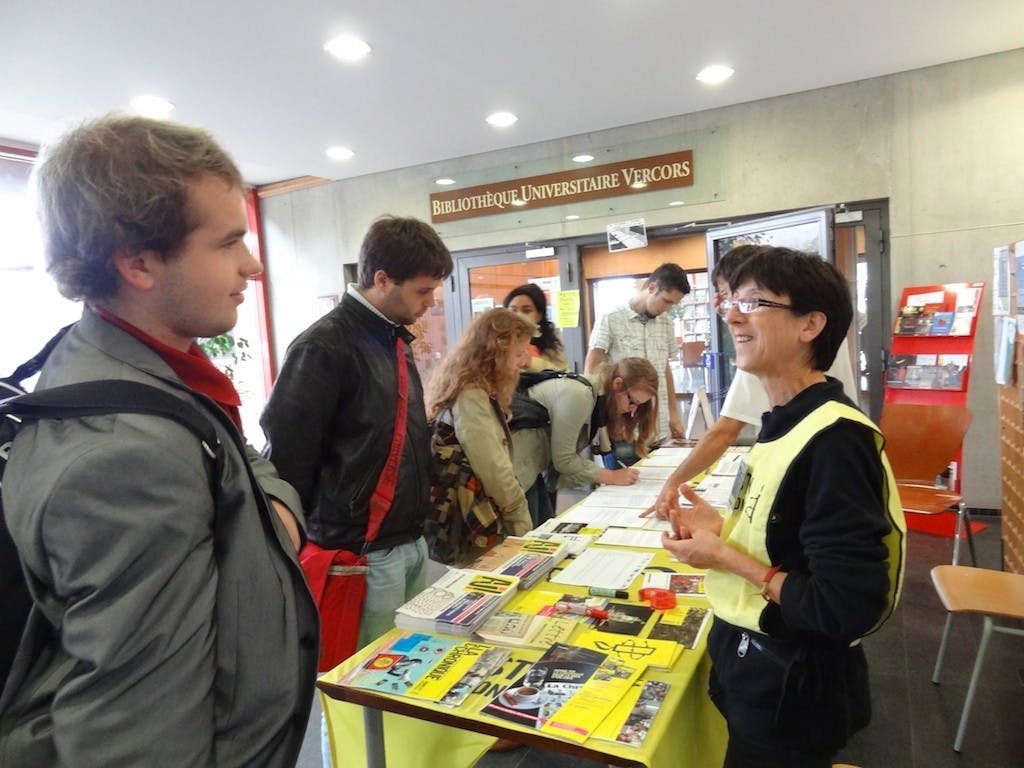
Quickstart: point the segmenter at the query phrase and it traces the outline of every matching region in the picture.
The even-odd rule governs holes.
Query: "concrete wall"
[[[565,139],[337,182],[263,200],[265,243],[277,353],[316,316],[315,296],[343,290],[342,265],[355,262],[363,233],[374,217],[386,212],[429,219],[428,195],[436,189],[432,179],[579,151],[706,129],[720,130],[724,138],[724,200],[642,212],[649,227],[689,221],[726,220],[736,216],[872,198],[889,198],[891,294],[896,302],[902,285],[983,280],[991,289],[993,247],[1024,238],[1024,143],[1019,136],[1024,117],[1024,48],[1007,53]],[[998,427],[992,369],[991,298],[985,294],[968,399],[976,418],[966,440],[963,473],[965,497],[972,507],[1000,507]],[[528,228],[446,238],[452,250],[582,235],[603,231],[604,220],[588,219]]]

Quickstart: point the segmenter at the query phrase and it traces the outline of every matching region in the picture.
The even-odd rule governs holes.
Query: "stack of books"
[[[468,565],[468,570],[518,577],[521,589],[528,589],[542,579],[560,562],[566,557],[569,550],[565,542],[535,538],[526,538],[509,536]]]
[[[515,595],[519,585],[519,577],[492,573],[485,573],[463,569],[450,569],[443,577],[397,609],[395,623],[398,628],[420,632],[450,634],[464,636],[470,635]]]

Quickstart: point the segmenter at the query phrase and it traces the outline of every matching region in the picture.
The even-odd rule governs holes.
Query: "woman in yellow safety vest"
[[[734,507],[720,514],[684,484],[679,490],[693,505],[672,512],[672,532],[664,534],[663,545],[681,561],[709,570],[705,586],[716,617],[707,643],[713,664],[709,692],[729,725],[726,767],[826,768],[851,735],[871,720],[866,660],[859,640],[889,617],[899,595],[905,549],[905,522],[879,429],[843,394],[841,383],[825,375],[849,327],[853,315],[848,285],[840,272],[817,255],[776,247],[745,247],[750,255],[731,273],[731,295],[718,307],[735,343],[737,367],[758,376],[769,395],[771,410],[764,415],[759,439],[747,457],[744,482]]]

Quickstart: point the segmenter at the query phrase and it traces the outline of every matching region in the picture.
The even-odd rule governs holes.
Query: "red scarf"
[[[179,377],[189,388],[213,399],[228,415],[242,434],[243,429],[239,411],[241,399],[231,379],[213,365],[199,346],[193,342],[188,352],[183,352],[167,345],[152,337],[136,327],[100,308],[93,308],[97,315],[136,338],[151,348]]]

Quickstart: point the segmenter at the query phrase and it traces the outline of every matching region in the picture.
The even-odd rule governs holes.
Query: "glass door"
[[[733,247],[744,244],[755,244],[789,248],[819,253],[827,261],[834,261],[832,239],[833,209],[828,207],[746,221],[736,225],[710,230],[706,233],[709,275],[720,257]],[[710,351],[712,364],[708,374],[708,397],[716,419],[736,369],[735,352],[731,337],[722,319],[716,316],[711,323]]]
[[[505,297],[514,287],[533,282],[541,287],[548,301],[547,314],[561,336],[570,365],[575,370],[582,370],[584,353],[579,318],[579,253],[575,246],[559,245],[528,250],[522,247],[463,252],[454,254],[456,265],[452,276],[445,286],[445,302],[449,310],[447,314],[448,345],[454,344],[477,315],[494,307],[502,306]],[[526,257],[538,251],[542,253],[533,257]]]

